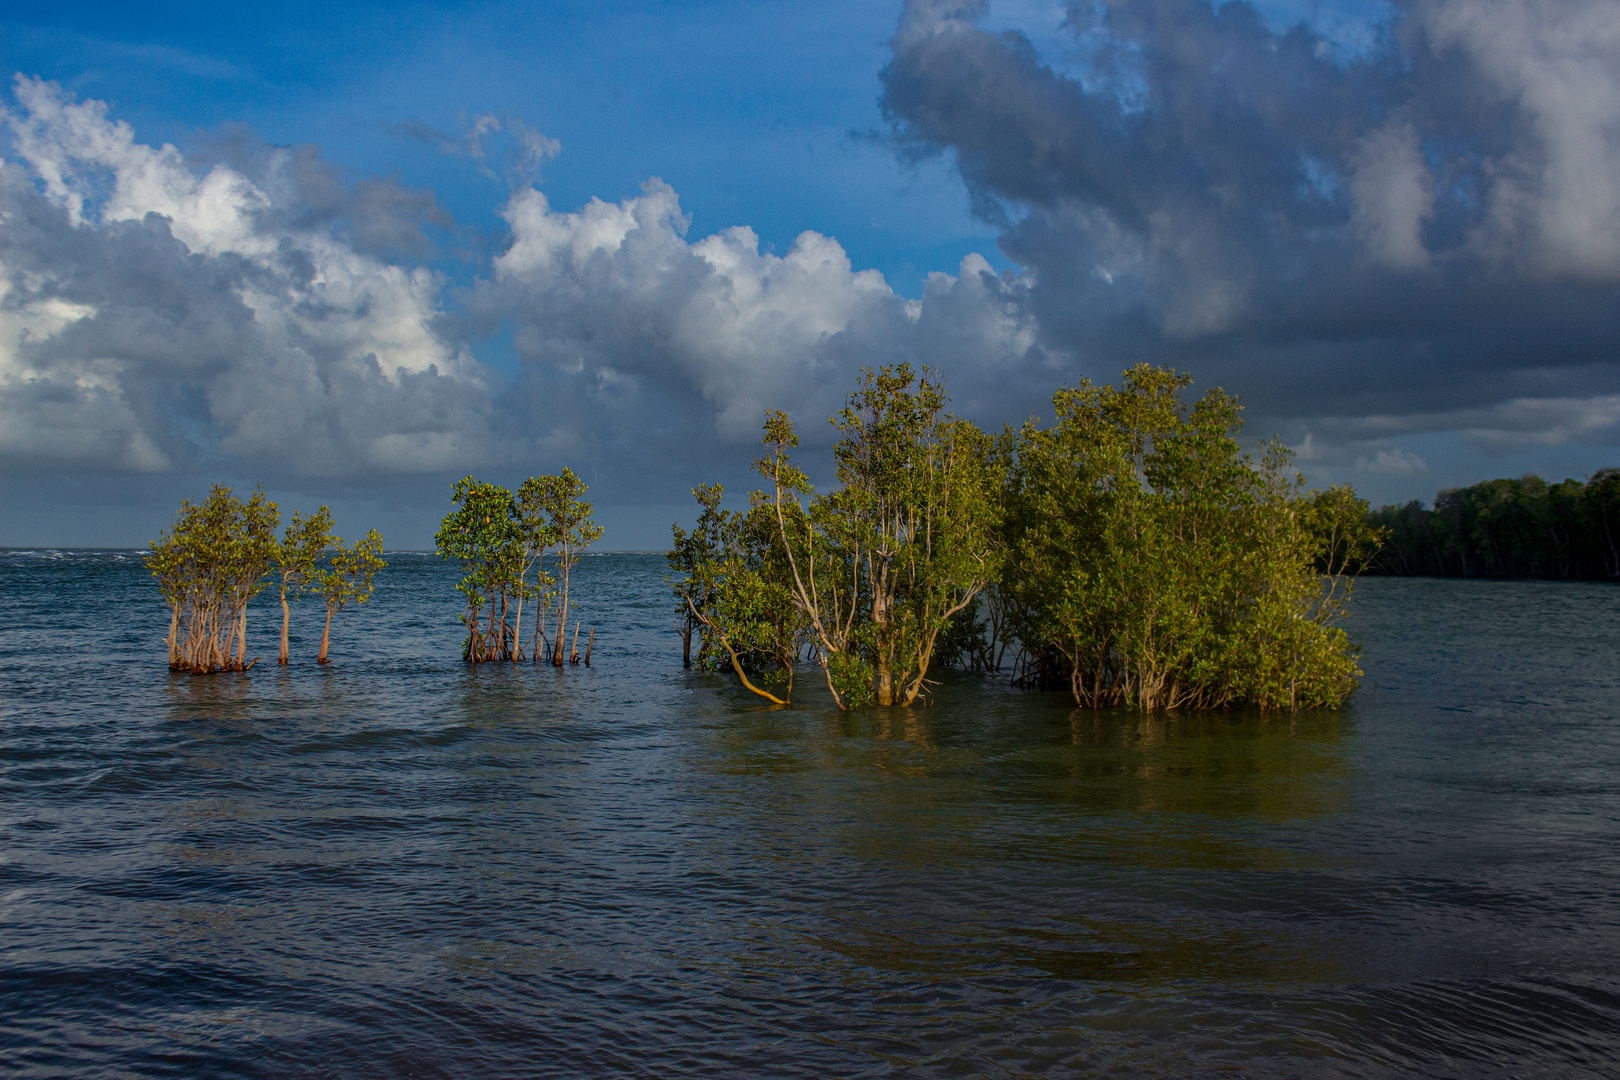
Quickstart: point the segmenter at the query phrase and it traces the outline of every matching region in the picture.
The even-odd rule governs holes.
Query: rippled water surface
[[[4,552],[0,562],[0,1068],[14,1075],[407,1076],[1601,1076],[1620,1068],[1620,590],[1594,585],[1365,580],[1353,618],[1369,679],[1353,706],[1335,714],[1141,716],[1073,711],[1061,696],[1012,692],[993,680],[949,679],[929,708],[838,713],[812,684],[793,708],[766,711],[724,679],[682,672],[658,556],[604,555],[584,562],[585,616],[599,628],[591,670],[460,664],[453,572],[428,556],[394,555],[372,606],[339,616],[330,667],[314,666],[315,609],[300,609],[291,668],[275,666],[275,611],[254,608],[250,651],[269,658],[247,675],[171,676],[164,663],[165,613],[133,553]]]

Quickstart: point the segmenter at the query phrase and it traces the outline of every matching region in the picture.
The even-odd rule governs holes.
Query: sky
[[[507,482],[570,465],[589,482],[608,550],[666,547],[670,522],[694,517],[690,487],[719,479],[741,499],[767,407],[793,414],[813,478],[827,482],[832,415],[863,364],[927,363],[944,374],[957,411],[988,427],[1044,415],[1058,386],[1115,379],[1132,363],[1169,364],[1244,401],[1247,439],[1282,438],[1313,484],[1351,483],[1377,506],[1527,471],[1558,480],[1620,463],[1620,7],[1604,0],[1205,3],[1200,0],[594,3],[10,5],[0,21],[0,347],[0,545],[141,546],[212,482],[264,487],[288,512],[330,503],[343,533],[379,527],[391,548],[427,548],[457,477]]]

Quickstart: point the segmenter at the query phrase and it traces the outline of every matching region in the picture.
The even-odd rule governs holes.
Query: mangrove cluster
[[[600,538],[602,531],[591,518],[591,504],[582,498],[588,488],[570,468],[560,474],[528,478],[514,494],[504,487],[467,477],[455,485],[451,499],[455,509],[444,518],[434,540],[441,558],[458,560],[465,572],[457,587],[467,603],[460,619],[468,629],[462,657],[469,662],[530,660],[559,666],[580,663],[579,622],[572,618],[576,605],[570,594],[571,574],[583,550]],[[595,632],[589,631],[582,660],[588,667]],[[525,613],[532,599],[534,611],[525,639]]]
[[[166,642],[170,669],[198,674],[249,670],[257,660],[247,660],[247,606],[272,576],[277,581],[282,611],[279,663],[289,663],[290,601],[312,594],[324,602],[325,620],[317,662],[327,664],[333,617],[347,606],[364,604],[372,597],[374,576],[384,565],[381,538],[374,529],[350,547],[331,531],[331,516],[325,505],[308,518],[298,512],[279,537],[280,509],[257,488],[244,503],[225,485],[214,485],[202,504],[184,500],[172,526],[151,544],[146,562],[172,612]]]
[[[947,397],[934,374],[901,365],[864,372],[846,407],[833,418],[835,486],[819,492],[790,457],[799,440],[786,413],[768,413],[757,470],[765,482],[745,510],[724,510],[719,484],[694,489],[701,513],[691,532],[676,526],[668,559],[688,665],[733,671],[746,689],[776,703],[789,701],[796,662],[816,662],[837,705],[909,705],[927,693],[929,670],[942,663],[1009,672],[1020,684],[1066,687],[1079,706],[1153,709],[1251,704],[1267,709],[1338,705],[1357,685],[1356,651],[1339,625],[1355,572],[1378,546],[1365,504],[1347,487],[1308,492],[1280,443],[1265,445],[1257,461],[1239,446],[1240,406],[1217,388],[1189,406],[1182,397],[1189,377],[1145,364],[1126,372],[1119,387],[1082,384],[1055,394],[1053,424],[1008,428],[994,437],[946,411]]]
[[[1598,580],[1620,579],[1620,469],[1602,469],[1584,483],[1570,478],[1554,485],[1532,475],[1517,479],[1493,479],[1469,487],[1439,492],[1431,511],[1415,500],[1403,506],[1385,506],[1369,515],[1371,525],[1388,533],[1383,547],[1371,560],[1368,570],[1380,574],[1477,577],[1517,577]]]

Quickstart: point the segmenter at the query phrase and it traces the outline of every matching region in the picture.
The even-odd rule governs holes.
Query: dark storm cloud
[[[1254,408],[1291,429],[1341,440],[1425,430],[1466,431],[1548,441],[1612,438],[1620,324],[1620,27],[1613,4],[1577,2],[1404,4],[1373,50],[1350,59],[1303,25],[1274,32],[1242,1],[1214,8],[1197,0],[1129,0],[1070,6],[1068,27],[1090,56],[1083,75],[1056,72],[1022,34],[981,29],[985,4],[909,3],[884,74],[883,108],[912,151],[949,150],[983,215],[1006,223],[1000,245],[1030,276],[1029,302],[1045,345],[1079,354],[1082,368],[1105,376],[1138,359],[1172,363],[1240,391]]]

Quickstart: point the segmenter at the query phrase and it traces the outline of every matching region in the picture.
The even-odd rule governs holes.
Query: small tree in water
[[[809,624],[794,603],[790,568],[777,526],[774,505],[757,491],[747,513],[720,510],[723,488],[717,484],[693,489],[703,510],[691,534],[674,526],[675,547],[668,555],[671,567],[684,576],[672,584],[694,626],[703,630],[697,665],[702,670],[715,670],[728,663],[746,689],[776,704],[787,704],[792,692],[794,663],[809,640]]]
[[[513,646],[508,618],[513,600],[522,605],[523,536],[515,503],[509,490],[468,476],[454,486],[452,499],[457,508],[444,518],[436,537],[436,548],[443,559],[458,558],[465,572],[456,589],[463,593],[467,607],[460,619],[469,628],[463,658],[473,663],[510,658]]]
[[[729,517],[718,507],[724,492],[721,484],[693,487],[692,492],[702,509],[693,531],[687,532],[678,523],[672,524],[673,543],[665,558],[672,575],[669,579],[675,599],[676,627],[682,638],[683,667],[693,667],[692,646],[693,636],[705,625],[703,615],[715,602],[713,578],[702,571],[720,556],[722,527]],[[708,636],[702,635],[697,662],[700,670],[710,670],[710,658],[705,652]]]
[[[830,690],[841,708],[862,704],[911,705],[922,693],[939,638],[999,572],[1002,556],[999,501],[989,439],[971,423],[947,414],[944,389],[933,373],[903,365],[865,371],[846,408],[831,421],[843,435],[835,449],[839,489],[813,496],[806,476],[789,462],[789,451],[799,442],[785,413],[768,413],[760,471],[773,486],[768,496],[791,579],[791,600],[809,623]]]
[[[590,520],[591,504],[580,498],[587,488],[570,469],[560,475],[531,478],[522,485],[516,498],[507,489],[468,477],[456,484],[452,497],[457,508],[445,517],[436,536],[437,550],[443,559],[458,558],[466,572],[457,587],[468,604],[460,619],[470,628],[463,655],[470,662],[547,658],[558,667],[563,663],[572,604],[569,594],[571,574],[582,549],[600,537],[602,530]],[[527,650],[522,639],[526,600],[536,600],[534,621]],[[556,556],[555,575],[543,566],[547,553]],[[555,640],[548,639],[547,616],[555,620]]]
[[[523,600],[532,596],[535,602],[534,617],[527,654],[537,663],[551,654],[546,632],[546,615],[556,597],[555,578],[543,568],[543,557],[557,542],[558,537],[546,504],[546,486],[541,479],[530,478],[522,484],[514,502],[517,530],[516,543],[519,548],[516,556],[520,597],[513,637],[518,646],[511,657],[515,661],[526,655],[522,645]],[[536,573],[533,585],[527,584],[530,568]]]
[[[279,597],[283,615],[278,662],[281,666],[289,663],[290,597],[295,597],[315,586],[321,563],[334,539],[331,529],[332,517],[328,508],[323,504],[316,513],[307,517],[297,511],[275,549],[275,567],[279,580]]]
[[[347,606],[365,604],[373,595],[375,574],[387,565],[382,556],[382,539],[376,530],[370,530],[364,538],[356,542],[352,548],[346,548],[340,538],[331,536],[331,552],[327,565],[314,571],[314,587],[326,602],[326,616],[317,663],[327,664],[332,618]]]
[[[247,603],[263,588],[263,579],[275,555],[279,509],[258,488],[245,503],[235,497],[228,486],[214,484],[207,499],[198,506],[184,499],[173,527],[152,543],[146,562],[172,611],[167,643],[170,669],[201,674],[225,671],[244,671],[253,665],[246,658]]]
[[[1053,397],[1058,420],[1048,429],[1029,423],[1021,433],[1007,491],[1010,556],[1000,589],[1014,609],[1015,632],[1026,650],[1025,678],[1067,685],[1079,706],[1126,706],[1148,709],[1256,704],[1262,708],[1335,706],[1354,691],[1358,675],[1354,649],[1337,624],[1349,594],[1349,569],[1366,561],[1379,538],[1365,526],[1365,505],[1345,488],[1312,495],[1288,469],[1289,453],[1273,442],[1257,464],[1238,447],[1240,409],[1235,399],[1214,388],[1189,408],[1179,397],[1190,377],[1143,364],[1127,372],[1119,388],[1082,383]]]
[[[555,639],[551,649],[551,662],[555,667],[564,664],[568,627],[573,608],[570,593],[572,571],[583,551],[601,537],[603,531],[591,518],[591,503],[581,498],[589,488],[571,469],[565,468],[560,475],[532,478],[523,485],[519,495],[527,517],[532,515],[537,532],[543,527],[543,534],[549,541],[556,559],[554,575],[557,587],[555,615]],[[568,656],[569,662],[577,662],[577,639],[579,631],[576,624],[572,654]]]

